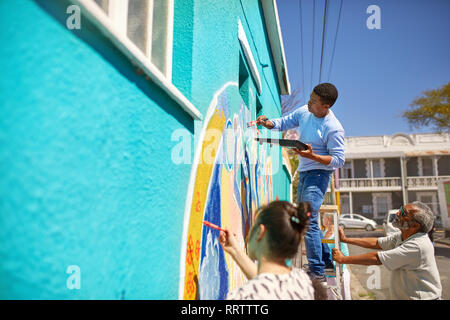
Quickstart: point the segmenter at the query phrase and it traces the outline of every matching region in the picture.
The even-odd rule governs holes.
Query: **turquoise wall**
[[[193,122],[162,90],[135,73],[131,64],[83,18],[81,31],[76,35],[57,20],[65,16],[61,6],[41,7],[43,3],[23,0],[0,1],[0,69],[2,73],[0,83],[1,98],[0,121],[0,226],[0,298],[127,299],[177,298],[179,258],[185,196],[185,189],[173,187],[188,185],[190,166],[175,166],[171,160],[172,131],[181,127],[192,133]],[[81,270],[81,290],[68,290],[66,285],[68,265],[78,265]]]
[[[182,88],[189,87],[184,93],[189,96],[194,105],[203,113],[207,110],[213,96],[227,82],[239,83],[239,58],[243,53],[238,38],[238,20],[240,20],[245,32],[261,78],[262,91],[259,95],[256,89],[255,82],[250,74],[249,80],[251,91],[248,107],[256,119],[256,100],[258,99],[262,107],[262,113],[269,118],[281,117],[280,89],[277,82],[274,63],[271,55],[262,8],[259,0],[240,0],[218,1],[203,0],[189,1],[175,0],[175,10],[180,8],[179,20],[175,19],[175,28],[174,43],[183,43],[183,47],[193,48],[191,54],[184,54],[186,50],[174,51],[174,67],[179,66],[185,69],[191,65],[189,72],[191,78],[187,78],[181,73],[174,73],[172,80]],[[289,193],[285,191],[288,177],[282,167],[281,153],[280,151],[276,160],[280,165],[279,169],[273,176],[275,187],[274,194],[279,196],[280,200],[289,199]],[[269,135],[268,129],[260,128],[261,135]],[[281,137],[281,133],[271,132],[271,137]],[[192,30],[193,36],[189,38],[187,34]]]
[[[179,142],[170,140],[174,130],[184,129],[191,140],[197,142],[202,122],[193,120],[156,84],[139,74],[128,59],[86,19],[82,19],[82,29],[71,31],[65,27],[67,1],[2,0],[0,7],[0,176],[0,299],[178,299],[180,256],[187,186],[191,172],[190,164],[176,165],[171,159],[171,149]],[[259,96],[254,88],[248,107],[256,114],[256,95],[268,117],[280,116],[279,92],[267,43],[262,11],[257,0],[210,1],[204,0],[189,1],[175,0],[173,71],[173,83],[201,112],[205,113],[214,95],[227,82],[238,82],[240,45],[237,37],[238,19],[242,21],[261,75],[263,93]],[[66,272],[69,265],[79,265],[81,273],[81,290],[69,290],[65,284],[69,276]],[[274,195],[279,194],[281,200],[288,184],[284,170],[279,170],[274,179]]]

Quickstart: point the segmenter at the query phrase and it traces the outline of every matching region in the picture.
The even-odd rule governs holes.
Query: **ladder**
[[[322,205],[319,211],[319,214],[328,213],[333,213],[334,233],[334,239],[322,239],[321,242],[328,244],[330,243],[335,245],[335,248],[338,248],[340,251],[340,243],[338,227],[339,227],[339,214],[337,205]],[[343,300],[342,290],[343,286],[343,269],[340,263],[335,262],[335,270],[332,272],[327,272],[326,275],[332,277],[336,277],[336,285],[326,285],[326,288],[330,290],[337,300]]]
[[[321,242],[326,244],[330,243],[334,243],[335,247],[340,249],[340,243],[338,227],[339,225],[339,214],[337,205],[322,205],[319,210],[320,218],[322,218],[323,213],[333,213],[334,229],[334,239],[322,239]],[[343,289],[343,272],[342,265],[336,262],[335,263],[335,271],[325,273],[327,276],[336,278],[336,285],[326,285],[326,288],[335,296],[337,300],[343,300],[342,287]],[[304,263],[303,257],[304,253],[304,239],[303,237],[300,243],[299,251],[292,261],[295,267],[304,268],[306,267]],[[319,227],[322,227],[320,221],[323,219],[319,219],[319,223]]]
[[[324,213],[333,213],[334,231],[334,239],[322,239],[321,242],[324,243],[334,243],[335,247],[340,250],[340,242],[338,229],[339,225],[339,207],[336,203],[339,198],[338,193],[335,189],[334,182],[335,178],[333,172],[331,183],[331,196],[333,204],[329,205],[322,205],[319,210],[319,226],[322,230],[321,222]],[[343,272],[342,267],[339,263],[335,262],[335,272],[325,274],[332,277],[336,277],[336,285],[332,286],[326,284],[326,288],[335,296],[337,300],[343,300],[342,290],[343,286]],[[303,252],[304,240],[302,237],[298,254],[293,258],[293,265],[297,267],[304,268],[303,259]]]

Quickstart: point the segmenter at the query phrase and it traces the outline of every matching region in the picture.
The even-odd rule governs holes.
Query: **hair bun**
[[[299,232],[302,233],[305,229],[308,223],[310,214],[309,213],[311,209],[309,202],[301,202],[299,203],[293,203],[293,206],[295,209],[290,217],[290,221],[293,228]]]

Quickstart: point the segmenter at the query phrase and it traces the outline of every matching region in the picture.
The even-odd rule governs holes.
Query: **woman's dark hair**
[[[303,202],[296,204],[285,201],[273,201],[266,206],[261,208],[256,218],[256,223],[265,225],[268,238],[268,243],[272,258],[281,259],[292,258],[297,253],[302,236],[309,222],[309,214],[311,210],[309,202]]]
[[[331,105],[330,106],[330,108],[334,104],[338,97],[338,93],[337,89],[333,84],[329,83],[322,83],[314,87],[313,92],[320,97],[322,103]]]

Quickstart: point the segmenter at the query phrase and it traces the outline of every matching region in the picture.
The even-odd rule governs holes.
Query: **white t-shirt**
[[[418,299],[425,300],[429,300],[441,298],[442,290],[441,282],[434,255],[434,248],[427,234],[425,233],[417,233],[412,235],[403,242],[400,231],[390,236],[386,237],[378,238],[378,243],[383,251],[378,252],[378,256],[383,265],[392,272],[390,289],[391,295],[391,299],[400,300]]]
[[[311,281],[306,272],[298,268],[294,268],[290,273],[284,274],[279,274],[263,273],[250,280],[242,286],[228,293],[227,300],[314,300],[314,290]]]

